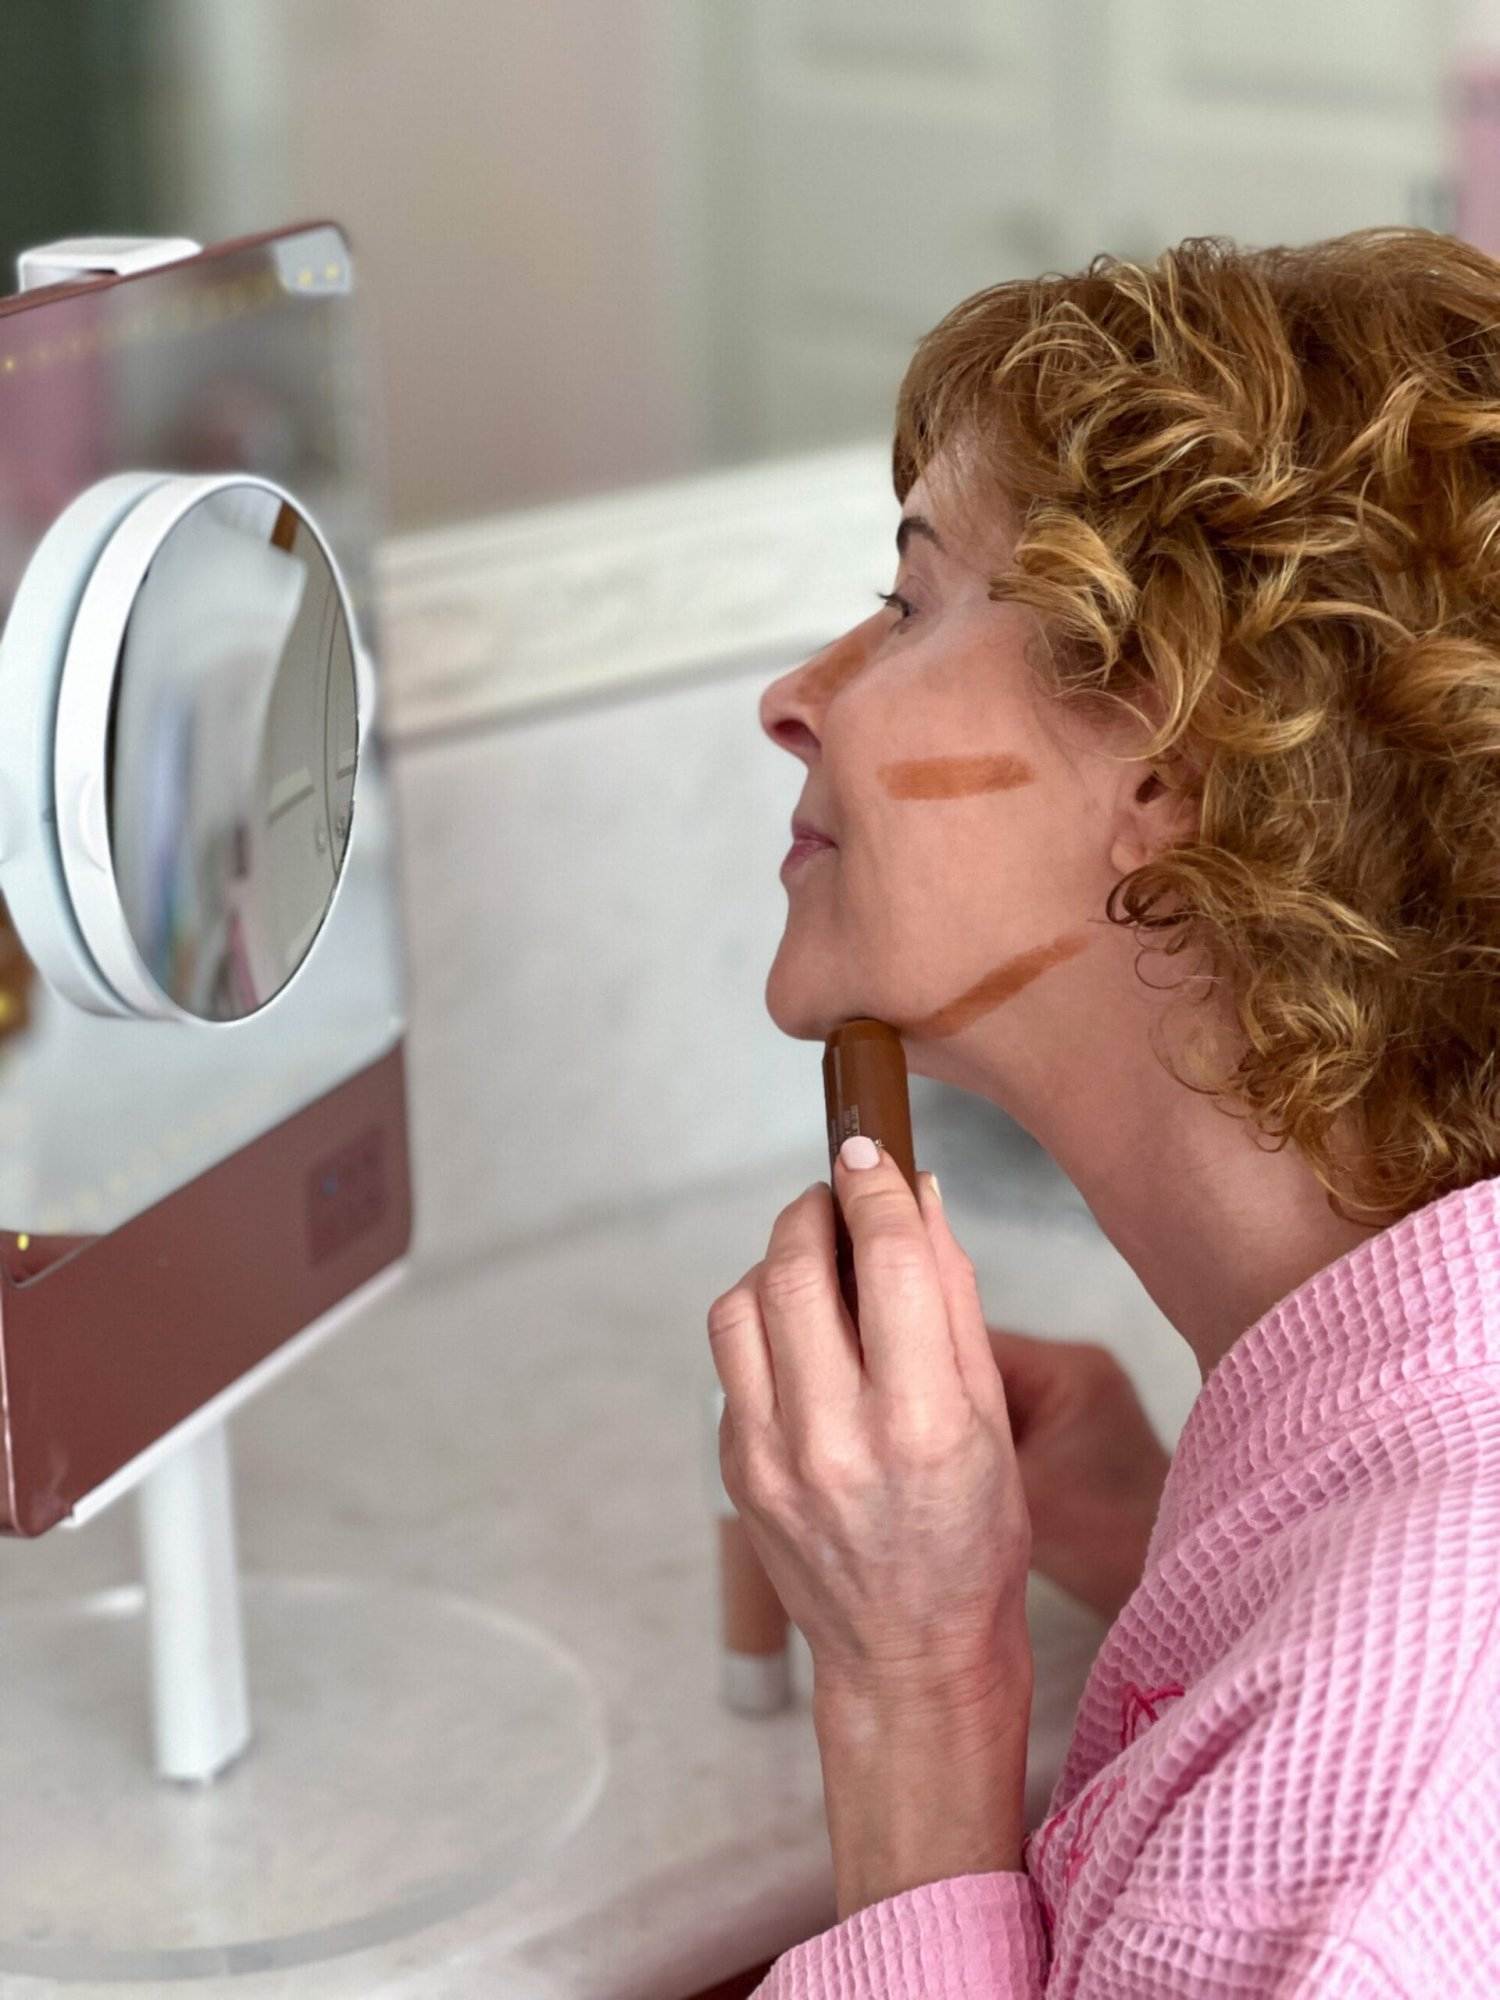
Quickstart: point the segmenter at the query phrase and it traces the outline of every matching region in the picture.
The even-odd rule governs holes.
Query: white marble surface
[[[811,1151],[645,1206],[621,1200],[612,1217],[509,1254],[418,1266],[406,1288],[243,1413],[234,1426],[242,1555],[247,1573],[370,1577],[449,1590],[531,1621],[575,1655],[596,1685],[607,1715],[611,1761],[601,1798],[583,1827],[529,1877],[463,1915],[381,1948],[289,1972],[186,1981],[169,1989],[253,2000],[406,2000],[504,1994],[508,2000],[669,2000],[785,1948],[833,1920],[817,1752],[805,1703],[772,1719],[732,1716],[717,1701],[715,1534],[705,1492],[702,1400],[712,1378],[703,1319],[708,1302],[762,1255],[775,1213],[819,1172]],[[957,1231],[975,1258],[990,1319],[1065,1336],[1108,1338],[1141,1378],[1162,1433],[1173,1442],[1198,1382],[1189,1356],[1088,1217],[1055,1209],[1044,1163],[1009,1160],[1007,1215],[975,1206],[972,1137],[933,1114],[919,1132],[920,1158],[940,1169]],[[1028,1816],[1036,1822],[1063,1752],[1079,1688],[1104,1628],[1090,1615],[1035,1578],[1031,1606],[1038,1664]],[[0,1547],[0,1597],[7,1601],[92,1588],[136,1574],[129,1501],[77,1533]],[[36,2000],[57,1986],[16,1977],[0,1983],[5,2000]],[[100,1856],[129,1896],[130,1857]],[[67,1992],[100,2000],[122,1988],[72,1985]]]

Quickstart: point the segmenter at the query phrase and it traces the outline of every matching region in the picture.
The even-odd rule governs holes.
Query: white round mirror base
[[[19,1975],[70,1982],[146,1982],[152,1992],[195,1977],[227,1992],[234,1976],[306,1965],[398,1940],[536,1876],[590,1815],[604,1788],[609,1761],[603,1708],[584,1667],[536,1626],[469,1599],[381,1580],[246,1577],[243,1620],[256,1678],[256,1728],[248,1751],[223,1784],[190,1789],[153,1784],[142,1764],[140,1732],[132,1727],[146,1612],[139,1585],[10,1609],[0,1620],[0,1797],[26,1800],[26,1811],[0,1814],[0,1988]]]

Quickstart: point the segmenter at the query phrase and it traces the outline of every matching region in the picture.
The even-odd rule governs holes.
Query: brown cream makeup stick
[[[861,1017],[843,1024],[827,1037],[822,1064],[830,1164],[830,1185],[834,1190],[836,1257],[841,1292],[857,1330],[858,1324],[857,1289],[851,1242],[838,1200],[833,1166],[845,1138],[862,1134],[875,1140],[895,1159],[914,1195],[917,1191],[906,1062],[900,1034],[884,1021]]]
[[[728,1493],[718,1464],[718,1432],[727,1397],[721,1384],[714,1387],[709,1400],[710,1428],[709,1484],[713,1495],[717,1530],[721,1644],[720,1695],[723,1706],[741,1714],[764,1715],[786,1708],[792,1700],[791,1660],[789,1650],[790,1621]]]

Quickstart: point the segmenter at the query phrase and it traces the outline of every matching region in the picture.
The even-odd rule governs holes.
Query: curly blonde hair
[[[1500,264],[1460,241],[1424,230],[1368,230],[1306,247],[1243,250],[1222,239],[1190,239],[1146,266],[1100,256],[1084,272],[999,284],[959,304],[918,346],[899,393],[892,471],[900,500],[945,444],[961,447],[965,493],[1001,495],[1021,524],[1013,558],[989,595],[1033,607],[1048,642],[1032,662],[1048,692],[1071,708],[1132,718],[1149,732],[1137,755],[1198,806],[1197,834],[1122,878],[1107,899],[1108,921],[1163,936],[1158,950],[1199,948],[1244,1035],[1230,1063],[1189,1083],[1308,1159],[1341,1219],[1381,1227],[1500,1168]]]

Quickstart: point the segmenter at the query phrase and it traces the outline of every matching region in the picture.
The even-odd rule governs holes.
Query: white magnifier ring
[[[43,722],[9,767],[0,756],[0,796],[14,792],[21,837],[0,878],[22,939],[51,983],[90,1011],[144,1018],[225,1022],[243,1019],[278,998],[303,964],[337,897],[349,833],[362,713],[367,713],[374,682],[337,561],[319,529],[285,489],[246,474],[198,477],[135,473],[104,482],[75,501],[44,538],[17,596],[0,653],[15,655]]]

